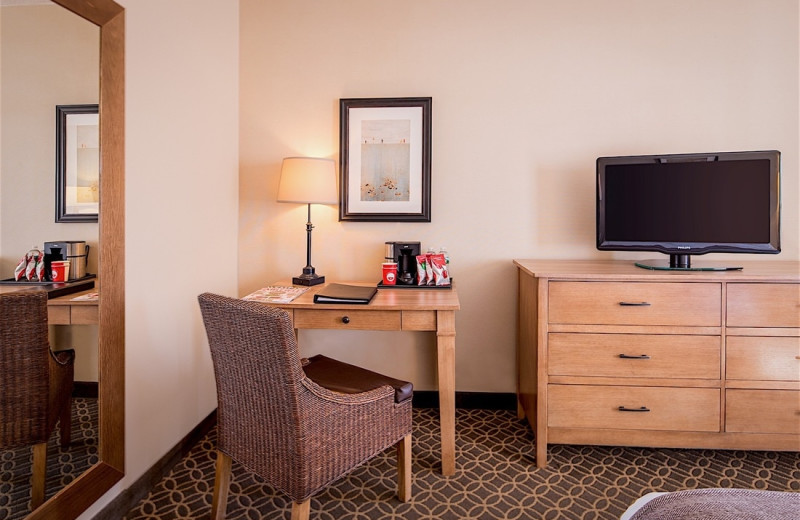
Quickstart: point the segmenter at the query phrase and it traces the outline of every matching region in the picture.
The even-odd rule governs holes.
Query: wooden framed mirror
[[[112,0],[51,0],[100,28],[99,104],[100,118],[100,183],[98,276],[100,295],[99,304],[98,357],[99,461],[28,516],[29,520],[71,520],[77,517],[124,476],[124,344],[125,340],[124,267],[124,9]]]

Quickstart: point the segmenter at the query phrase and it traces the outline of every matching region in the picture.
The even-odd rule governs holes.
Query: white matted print
[[[399,221],[430,221],[430,98],[392,98],[388,99],[344,99],[340,101],[341,115],[341,164],[340,220]]]

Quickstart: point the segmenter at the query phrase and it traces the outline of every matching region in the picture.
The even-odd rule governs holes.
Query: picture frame
[[[340,190],[339,221],[431,222],[431,131],[432,97],[404,97],[400,98],[340,98]]]
[[[99,108],[97,104],[83,104],[79,105],[56,105],[56,162],[55,197],[55,223],[76,222],[98,222],[99,202],[100,148],[99,137]]]

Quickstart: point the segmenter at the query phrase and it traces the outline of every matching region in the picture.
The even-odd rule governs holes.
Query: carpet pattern
[[[742,488],[800,492],[800,453],[659,449],[556,445],[551,448],[548,468],[536,469],[533,435],[526,423],[509,411],[457,410],[457,473],[450,478],[439,474],[439,432],[438,409],[414,409],[412,500],[403,504],[396,499],[395,452],[391,448],[311,499],[311,518],[326,520],[401,519],[582,519],[589,520],[616,519],[636,498],[651,491],[670,491],[707,487]],[[124,518],[128,520],[209,518],[213,486],[216,436],[214,429]],[[227,512],[228,520],[282,519],[290,516],[290,503],[259,478],[234,462]]]
[[[73,398],[71,444],[65,449],[61,449],[59,441],[59,426],[48,439],[45,499],[51,497],[98,461],[97,449],[98,411],[96,398]],[[32,459],[32,451],[30,447],[0,451],[0,520],[8,520],[24,518],[30,513],[30,483]]]

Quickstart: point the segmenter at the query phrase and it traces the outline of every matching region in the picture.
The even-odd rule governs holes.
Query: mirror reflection
[[[47,241],[83,241],[90,246],[85,273],[97,273],[98,227],[97,223],[57,223],[54,213],[56,193],[56,105],[98,104],[99,27],[57,5],[39,0],[0,0],[0,139],[0,281],[13,281],[15,267],[31,248],[42,250]],[[45,499],[52,496],[98,461],[97,392],[98,388],[97,303],[89,296],[96,288],[84,286],[80,292],[57,297],[61,300],[84,297],[75,303],[48,304],[49,344],[55,352],[74,348],[74,385],[71,412],[71,437],[68,446],[60,447],[60,425],[52,432],[47,445]],[[30,513],[32,448],[0,449],[0,519],[24,518]],[[0,292],[19,290],[20,286],[0,282]]]

